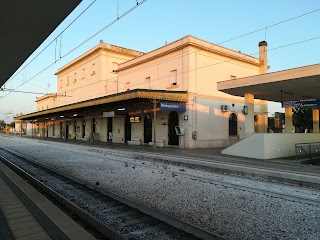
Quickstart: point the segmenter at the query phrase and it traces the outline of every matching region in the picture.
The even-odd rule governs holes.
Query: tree
[[[296,107],[298,108],[293,108],[293,123],[295,126],[296,127],[302,130],[306,128],[311,129],[313,129],[313,123],[312,108],[308,107]]]

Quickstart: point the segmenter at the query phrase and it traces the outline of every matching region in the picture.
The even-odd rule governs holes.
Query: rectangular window
[[[69,84],[69,76],[67,77],[66,86],[70,85]]]
[[[82,79],[85,79],[85,68],[83,68],[82,71]]]
[[[63,79],[60,79],[60,88],[64,87],[63,86]]]
[[[92,74],[90,75],[94,75],[96,73],[95,70],[95,63],[93,63],[92,66]]]
[[[151,79],[152,78],[148,77],[146,79],[145,77],[146,87],[147,89],[151,89]]]
[[[172,70],[170,73],[170,80],[171,86],[173,86],[177,85],[177,70]]]
[[[126,89],[127,91],[130,90],[130,82],[127,82],[126,85]]]
[[[77,75],[78,74],[74,73],[74,82],[73,80],[74,83],[77,82]]]

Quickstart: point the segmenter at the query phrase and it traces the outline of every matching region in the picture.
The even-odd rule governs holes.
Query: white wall
[[[124,143],[124,138],[125,138],[124,134],[125,134],[124,130],[125,122],[125,116],[116,116],[111,120],[113,120],[112,127],[112,134],[113,136],[112,141],[116,143]]]
[[[262,134],[254,134],[231,146],[223,150],[222,154],[259,159],[271,159],[291,156],[295,156],[295,144],[299,143],[320,142],[320,133],[274,133]]]

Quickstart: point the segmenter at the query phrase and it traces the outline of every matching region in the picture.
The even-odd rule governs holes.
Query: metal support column
[[[46,128],[47,124],[46,126],[46,122],[44,119],[44,126],[43,130],[44,128],[43,133],[43,139],[47,138],[46,137],[46,131],[47,133]]]
[[[153,123],[154,121],[153,128],[153,149],[156,150],[156,128],[157,122],[156,117],[156,113],[157,103],[160,102],[155,99],[151,100],[150,100],[153,104],[153,109],[154,119]]]
[[[65,125],[64,130],[64,142],[66,142],[66,136],[67,138],[66,134],[66,130],[67,126],[66,118],[64,121]]]
[[[22,129],[23,121],[21,119],[21,124],[20,135],[22,138]]]
[[[91,127],[91,131],[90,135],[91,137],[90,136],[91,140],[91,144],[94,144],[94,136],[93,132],[94,126],[94,119],[92,116],[91,120],[91,124],[92,122]]]

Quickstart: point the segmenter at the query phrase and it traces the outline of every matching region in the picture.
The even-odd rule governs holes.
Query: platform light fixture
[[[119,108],[116,110],[120,111],[124,111],[126,109],[124,108]]]
[[[75,117],[79,115],[78,114],[74,114],[71,116]]]
[[[64,118],[63,114],[62,116],[61,114],[60,118]]]

